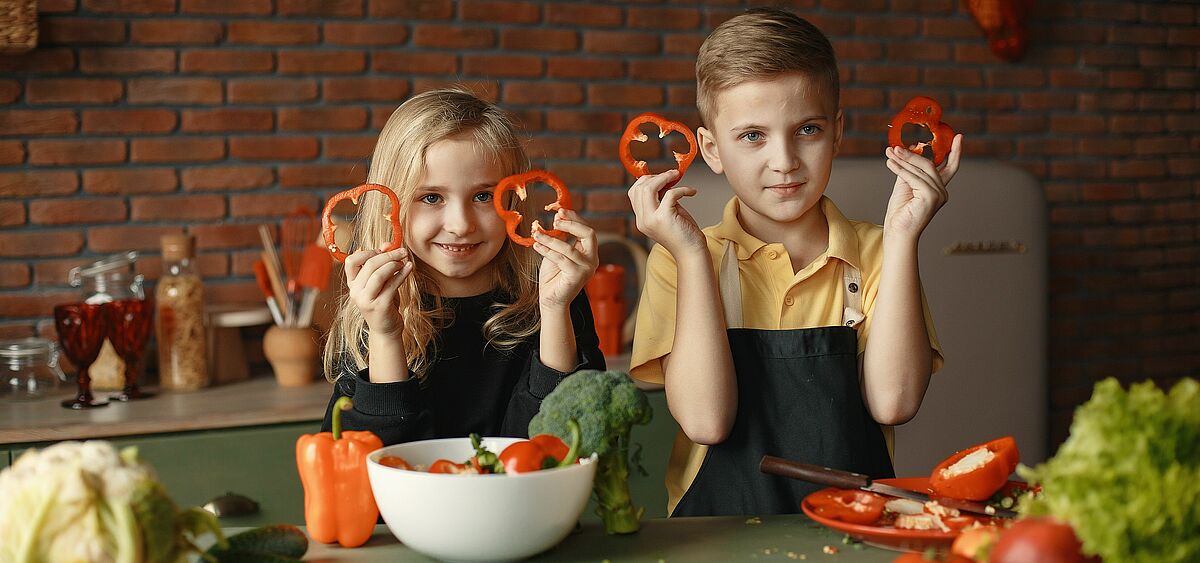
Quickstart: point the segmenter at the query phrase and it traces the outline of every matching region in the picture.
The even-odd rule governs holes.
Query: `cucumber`
[[[258,561],[269,562],[298,560],[306,553],[308,546],[307,536],[298,528],[291,525],[280,524],[265,526],[245,531],[227,538],[228,547],[223,549],[215,545],[206,552],[222,562],[241,562]]]

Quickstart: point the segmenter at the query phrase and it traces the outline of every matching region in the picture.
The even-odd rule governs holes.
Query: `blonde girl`
[[[353,397],[353,410],[342,414],[343,428],[374,431],[387,444],[436,437],[463,437],[474,431],[484,435],[523,436],[541,401],[566,376],[579,369],[602,369],[604,364],[583,286],[598,266],[596,232],[573,211],[559,211],[554,218],[554,227],[573,235],[569,243],[537,233],[532,251],[509,240],[491,199],[496,184],[502,177],[529,169],[528,159],[509,119],[498,108],[458,89],[429,91],[410,98],[395,111],[379,135],[367,181],[391,187],[400,199],[404,247],[390,252],[379,252],[392,237],[384,215],[389,202],[374,191],[359,200],[351,253],[344,265],[347,290],[341,298],[323,355],[327,377],[335,383],[329,409],[341,395]],[[331,427],[331,411],[327,409],[324,428]],[[509,208],[523,208],[518,199]]]

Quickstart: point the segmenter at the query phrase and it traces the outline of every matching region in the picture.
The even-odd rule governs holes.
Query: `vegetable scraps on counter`
[[[959,451],[937,465],[930,476],[930,487],[934,493],[946,497],[977,501],[988,500],[1007,483],[1009,477],[1017,468],[1019,461],[1019,453],[1014,439],[1010,435]]]
[[[637,532],[640,528],[640,518],[644,509],[634,506],[629,491],[630,438],[632,426],[648,424],[654,413],[646,396],[625,373],[613,371],[582,370],[567,377],[543,400],[539,412],[529,421],[529,435],[552,434],[561,438],[571,435],[570,419],[578,421],[582,436],[579,451],[580,456],[598,455],[598,463],[593,488],[598,513],[608,534],[624,534]],[[634,464],[638,456],[634,453]]]
[[[941,121],[942,109],[937,100],[924,96],[916,96],[909,101],[902,110],[895,115],[889,125],[888,136],[889,146],[906,148],[917,153],[922,153],[926,147],[930,147],[932,154],[931,160],[938,166],[948,157],[956,133],[949,125]],[[932,136],[932,140],[919,142],[910,145],[903,142],[902,133],[906,124],[913,124],[926,128]]]
[[[344,547],[357,547],[366,542],[373,533],[379,512],[370,486],[365,457],[371,452],[383,447],[382,441],[370,431],[341,431],[341,412],[353,407],[349,397],[340,397],[335,404],[332,416],[332,432],[324,432],[313,435],[303,435],[296,441],[296,461],[304,492],[305,521],[308,532],[314,540],[323,543],[337,542]]]
[[[687,153],[672,152],[677,163],[679,174],[664,186],[664,189],[672,187],[682,179],[686,171],[695,158],[698,152],[698,144],[695,136],[689,127],[681,123],[673,121],[652,112],[646,112],[637,116],[630,121],[620,139],[618,148],[620,161],[628,172],[636,178],[650,174],[647,162],[635,159],[631,153],[630,146],[631,142],[644,142],[648,140],[648,136],[639,129],[643,124],[654,124],[659,130],[659,138],[665,138],[670,132],[677,132],[683,135],[689,144],[689,149]]]
[[[1025,516],[1051,516],[1069,525],[1081,541],[1084,554],[1100,556],[1104,561],[1138,562],[1200,562],[1200,446],[1200,383],[1191,378],[1183,378],[1166,393],[1150,381],[1133,385],[1126,391],[1114,377],[1097,383],[1090,399],[1076,410],[1068,437],[1052,458],[1034,468],[1020,467],[1017,473],[1041,487],[1041,495],[1022,497],[1017,510]]]

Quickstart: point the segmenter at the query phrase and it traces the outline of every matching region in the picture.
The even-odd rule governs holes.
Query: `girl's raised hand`
[[[948,200],[949,194],[946,186],[957,172],[961,157],[963,136],[959,134],[954,137],[948,158],[939,169],[933,162],[921,155],[902,148],[892,147],[885,148],[886,163],[889,169],[897,175],[892,194],[889,201],[884,223],[885,235],[891,232],[915,238],[919,237],[934,215]]]
[[[344,266],[349,297],[362,314],[367,323],[370,332],[382,336],[399,336],[403,330],[403,322],[399,309],[398,287],[412,273],[414,265],[407,249],[400,248],[389,252],[382,252],[378,250],[360,250],[348,256]]]
[[[568,307],[594,273],[598,265],[598,243],[595,230],[583,221],[574,210],[560,210],[555,214],[553,227],[576,237],[573,243],[557,239],[540,232],[533,232],[535,242],[533,249],[544,257],[539,270],[539,300],[542,307]]]
[[[673,169],[662,173],[642,176],[631,186],[628,193],[635,215],[637,228],[677,257],[686,248],[692,245],[700,249],[705,249],[704,236],[693,217],[678,202],[683,198],[697,194],[694,188],[678,186],[668,189],[660,194],[667,183],[678,176],[679,171]]]

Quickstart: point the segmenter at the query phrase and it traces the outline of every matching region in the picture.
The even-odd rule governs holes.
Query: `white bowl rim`
[[[470,438],[441,438],[393,444],[373,451],[367,454],[367,462],[383,470],[412,474],[418,474],[434,478],[457,478],[461,477],[480,478],[507,478],[511,479],[532,478],[537,476],[592,464],[598,462],[598,454],[594,453],[587,457],[580,457],[575,464],[521,473],[475,474],[431,473],[422,470],[398,468],[382,464],[378,461],[384,451],[395,447],[422,442],[432,442],[465,440]],[[527,439],[512,437],[485,437],[481,440],[496,439],[510,439],[520,441],[526,441]]]

